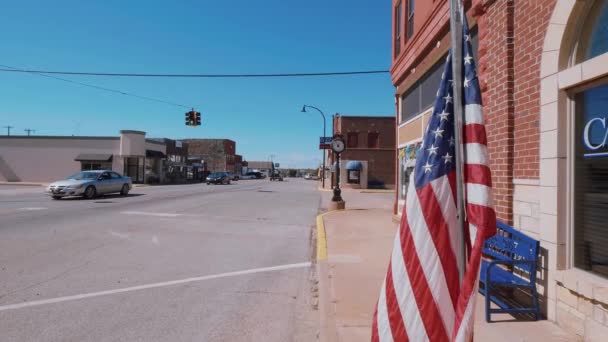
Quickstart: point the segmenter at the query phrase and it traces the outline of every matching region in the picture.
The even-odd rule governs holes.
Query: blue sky
[[[24,1],[3,4],[3,18],[0,22],[0,64],[20,68],[84,71],[151,73],[262,73],[336,71],[386,69],[390,67],[391,34],[390,1],[366,0],[347,0],[179,1]],[[12,125],[14,134],[24,134],[23,128],[36,129],[36,135],[117,135],[120,129],[146,130],[148,137],[189,138],[229,138],[237,141],[237,152],[249,160],[267,160],[271,153],[284,167],[314,167],[322,160],[317,144],[322,131],[321,117],[317,112],[299,113],[303,103],[322,108],[327,117],[328,135],[331,130],[330,116],[336,113],[355,115],[394,115],[393,88],[388,74],[326,78],[233,79],[108,78],[85,76],[60,76],[74,80],[192,106],[202,113],[203,125],[194,129],[183,124],[186,109],[106,92],[30,74],[0,73],[0,126]]]

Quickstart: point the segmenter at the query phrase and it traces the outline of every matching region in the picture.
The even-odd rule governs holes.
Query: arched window
[[[577,60],[580,62],[596,57],[604,53],[608,52],[608,1],[596,1],[590,10],[588,20],[584,20],[585,23],[591,23],[590,25],[586,25],[583,29],[580,41],[580,49]]]
[[[578,84],[566,90],[574,103],[571,122],[573,126],[573,147],[570,157],[573,167],[573,202],[573,225],[572,229],[573,245],[573,265],[577,267],[608,278],[608,81],[606,77],[598,79],[581,79]],[[608,53],[608,1],[598,0],[590,7],[587,18],[580,23],[583,27],[575,55],[573,68],[579,67],[585,61]]]

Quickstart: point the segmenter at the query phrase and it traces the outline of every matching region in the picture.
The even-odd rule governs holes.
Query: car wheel
[[[61,196],[52,196],[52,199],[57,200],[61,199]]]
[[[89,186],[85,189],[84,196],[87,199],[91,199],[95,197],[97,193],[96,192],[96,188],[93,186]]]
[[[209,185],[212,183],[208,182],[205,184]]]
[[[127,196],[129,191],[129,186],[128,184],[124,184],[122,187],[120,194],[123,196]]]

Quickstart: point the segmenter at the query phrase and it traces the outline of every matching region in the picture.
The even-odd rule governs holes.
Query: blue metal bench
[[[486,240],[483,249],[484,256],[493,260],[482,260],[480,275],[480,282],[482,286],[479,291],[485,295],[486,321],[491,322],[491,313],[526,313],[533,314],[536,321],[540,316],[538,294],[536,288],[536,275],[539,252],[539,241],[535,240],[507,225],[498,221],[496,235]],[[504,296],[499,296],[496,290],[501,289],[529,289],[532,299],[532,307],[522,307]],[[490,302],[494,302],[499,307],[498,309],[490,308]]]

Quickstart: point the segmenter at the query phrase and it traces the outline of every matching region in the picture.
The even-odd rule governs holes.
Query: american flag
[[[372,341],[467,341],[472,340],[475,303],[483,241],[496,233],[496,218],[492,203],[491,174],[488,165],[487,143],[481,101],[481,94],[471,47],[471,38],[466,19],[463,26],[463,100],[465,107],[465,116],[463,124],[463,171],[466,215],[465,236],[468,260],[463,282],[459,282],[457,234],[458,226],[456,198],[455,131],[451,53],[447,56],[444,71],[422,146],[418,153],[414,172],[411,176],[400,226],[395,238],[393,250],[373,319]]]

